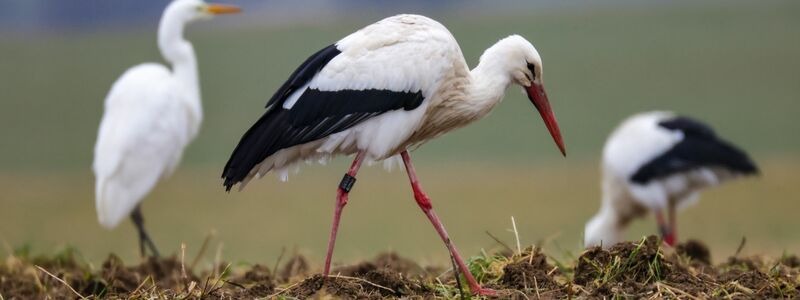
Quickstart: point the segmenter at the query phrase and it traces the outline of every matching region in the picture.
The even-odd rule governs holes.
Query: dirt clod
[[[530,258],[517,261],[509,264],[504,267],[501,282],[505,287],[515,289],[551,289],[560,288],[557,282],[549,275],[555,268],[547,262],[547,257],[541,253],[541,248],[536,248],[536,250],[530,254]]]
[[[685,256],[699,262],[709,265],[711,264],[711,257],[709,249],[706,245],[699,241],[690,239],[683,243],[679,244],[675,247],[676,252],[681,255]]]

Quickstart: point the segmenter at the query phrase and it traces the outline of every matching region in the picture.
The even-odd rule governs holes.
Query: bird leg
[[[675,245],[677,242],[677,224],[676,203],[672,200],[668,205],[668,212],[670,231],[668,238],[669,245]]]
[[[665,243],[670,246],[674,246],[674,231],[672,222],[668,225],[665,220],[661,209],[655,211],[655,215],[658,225],[659,231]],[[669,214],[670,214],[670,218],[672,221],[674,215],[670,205]]]
[[[145,245],[151,251],[154,257],[160,257],[159,253],[149,235],[146,231],[144,227],[144,221],[143,216],[141,212],[140,205],[137,205],[130,216],[137,230],[139,235],[139,239],[140,253],[142,257],[146,257]]]
[[[471,290],[474,294],[485,295],[496,295],[496,291],[490,289],[482,288],[470,272],[457,250],[439,219],[432,209],[429,197],[423,192],[420,186],[408,152],[405,149],[401,154],[414,194],[415,199],[417,203],[431,222],[447,247],[451,255],[456,262],[461,272],[466,278]]]
[[[331,261],[332,256],[342,211],[348,200],[348,195],[356,180],[355,176],[357,173],[365,156],[365,152],[361,151],[356,156],[348,172],[344,176],[337,189],[337,198],[328,246],[327,251],[323,276],[329,276]]]

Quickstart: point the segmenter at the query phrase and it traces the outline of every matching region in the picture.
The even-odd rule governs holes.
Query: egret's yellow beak
[[[241,12],[241,10],[238,6],[219,4],[208,4],[206,7],[206,11],[211,14],[226,14],[237,13]]]

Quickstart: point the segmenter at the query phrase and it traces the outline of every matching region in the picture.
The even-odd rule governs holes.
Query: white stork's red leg
[[[344,176],[337,190],[337,197],[335,209],[327,251],[323,276],[329,276],[331,261],[332,256],[338,229],[342,211],[348,200],[348,195],[356,180],[355,176],[359,169],[364,158],[365,153],[362,151],[357,154],[348,172]]]
[[[476,294],[485,295],[494,295],[497,293],[494,290],[482,288],[470,272],[457,250],[455,246],[451,241],[444,227],[437,216],[432,209],[429,197],[423,192],[420,186],[408,152],[405,149],[401,154],[403,161],[409,177],[414,194],[415,200],[431,222],[447,247],[451,255],[455,260],[459,268],[466,278],[472,292]]]

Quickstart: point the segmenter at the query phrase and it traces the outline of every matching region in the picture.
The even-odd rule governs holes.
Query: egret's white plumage
[[[202,118],[197,65],[192,45],[183,38],[184,25],[195,20],[207,18],[216,13],[236,12],[234,7],[207,4],[199,0],[175,0],[167,6],[160,22],[158,36],[158,46],[163,56],[171,64],[172,69],[156,63],[145,63],[127,70],[113,85],[105,100],[104,113],[101,121],[94,153],[93,169],[96,179],[96,207],[100,224],[107,228],[113,228],[133,211],[145,195],[149,193],[159,180],[171,174],[180,161],[184,148],[197,134]]]
[[[623,230],[631,220],[642,216],[649,211],[660,211],[683,208],[697,201],[699,192],[705,188],[717,185],[737,175],[754,173],[757,169],[745,153],[717,137],[709,127],[695,120],[678,116],[671,112],[657,111],[637,114],[627,119],[610,135],[603,149],[602,166],[602,205],[599,212],[585,226],[585,246],[601,245],[610,246],[622,240]]]
[[[97,143],[95,147],[94,170],[96,178],[96,205],[100,223],[107,228],[113,228],[131,212],[139,202],[155,185],[162,178],[171,174],[180,160],[184,148],[194,137],[199,127],[201,118],[199,98],[188,96],[183,91],[188,88],[182,83],[175,80],[170,71],[161,65],[153,64],[143,64],[130,69],[114,84],[106,100],[104,115],[100,126]]]

